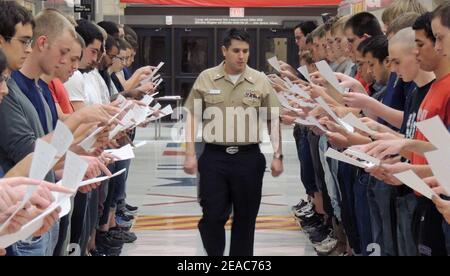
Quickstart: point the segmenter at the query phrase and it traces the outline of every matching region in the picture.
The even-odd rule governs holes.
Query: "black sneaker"
[[[125,208],[130,212],[134,212],[133,213],[138,211],[139,208],[135,206],[132,206],[128,204],[125,204]]]
[[[96,249],[99,254],[102,254],[106,256],[120,256],[122,250],[122,246],[115,247],[102,245],[96,245],[97,248]]]
[[[307,205],[308,203],[308,202],[302,199],[298,204],[292,207],[292,210],[297,209],[301,209]]]
[[[301,227],[306,233],[310,233],[323,224],[323,221],[321,216],[316,214],[307,220],[303,221],[300,221],[299,223]]]
[[[314,231],[310,233],[309,238],[312,243],[320,243],[326,239],[331,232],[331,230],[328,225],[323,225],[319,227]]]
[[[125,231],[120,228],[116,227],[117,228],[113,228],[108,232],[108,236],[109,236],[113,239],[122,241],[125,243],[132,243],[138,239],[134,233]]]
[[[115,248],[119,247],[121,248],[123,246],[124,242],[119,240],[114,239],[106,232],[97,231],[96,238],[96,243],[97,247],[102,247],[100,246],[106,247],[110,247]]]
[[[88,255],[89,256],[97,257],[108,256],[105,253],[101,252],[96,249],[92,250],[91,250]]]

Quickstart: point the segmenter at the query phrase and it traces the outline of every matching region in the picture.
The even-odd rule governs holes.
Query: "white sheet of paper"
[[[428,163],[430,166],[434,176],[435,176],[440,184],[445,190],[450,195],[450,157],[448,153],[444,151],[440,150],[436,150],[434,151],[428,152],[424,154],[427,159]]]
[[[144,83],[151,81],[152,81],[153,78],[156,74],[162,67],[164,64],[164,62],[160,62],[158,65],[147,78],[144,79],[140,82],[141,84]]]
[[[127,101],[125,97],[122,95],[120,94],[118,95],[116,100],[119,101],[119,108],[123,107]]]
[[[339,118],[328,105],[321,96],[317,98],[315,98],[315,100],[336,122],[349,132],[352,133],[354,132],[354,128],[350,125]]]
[[[297,112],[302,111],[299,109],[297,109],[289,105],[289,103],[287,99],[281,94],[283,93],[275,93],[275,94],[278,99],[280,103],[283,107],[292,111]]]
[[[147,106],[148,106],[153,102],[154,98],[151,96],[147,95],[146,94],[140,102]]]
[[[284,94],[285,98],[294,102],[300,106],[301,107],[309,108],[313,108],[316,107],[316,104],[307,102],[304,101],[295,97],[295,96]]]
[[[87,169],[89,165],[83,158],[72,152],[68,151],[66,156],[62,179],[61,182],[62,185],[71,189],[76,189],[79,183],[82,181]]]
[[[403,183],[424,196],[430,199],[431,199],[433,195],[436,195],[434,191],[418,176],[411,170],[406,171],[401,173],[395,174],[393,175]]]
[[[173,110],[170,104],[168,105],[159,111],[159,113],[157,117],[153,116],[150,119],[150,121],[157,120],[169,115],[173,113]]]
[[[367,162],[371,164],[370,166],[379,166],[381,162],[380,160],[371,156],[366,154],[366,153],[358,151],[359,150],[351,149],[350,148],[346,150],[345,149],[344,154],[345,154],[356,157]]]
[[[281,72],[281,68],[278,60],[276,56],[273,57],[267,60],[270,65],[278,72]]]
[[[328,148],[327,153],[326,151],[325,156],[342,162],[347,163],[360,168],[370,168],[370,164],[368,163],[366,163],[360,162],[346,155],[331,148]]]
[[[364,132],[370,134],[368,135],[373,135],[377,134],[377,132],[371,129],[366,125],[360,121],[360,119],[356,117],[353,113],[349,112],[346,116],[342,118],[342,121]]]
[[[152,88],[156,90],[163,81],[162,77],[161,79],[158,80],[155,84],[154,88]]]
[[[118,124],[109,134],[109,140],[113,139],[119,132],[126,129],[134,123],[130,120],[133,118],[134,114],[133,110],[129,110],[126,115],[122,118],[121,123],[122,124]]]
[[[80,146],[86,151],[89,151],[95,143],[96,141],[96,137],[101,131],[105,129],[105,127],[99,127],[91,133],[91,134],[78,144]]]
[[[295,84],[291,87],[290,87],[289,91],[298,95],[302,97],[307,99],[311,99],[311,96],[305,91],[298,86],[298,85]]]
[[[309,116],[306,117],[307,120],[324,132],[328,132],[326,128],[322,125],[319,122],[314,116],[309,115]]]
[[[57,149],[52,145],[48,143],[41,139],[36,140],[35,150],[33,154],[32,164],[31,164],[29,177],[33,179],[39,180],[43,180],[52,167],[51,166],[52,162],[57,154]]]
[[[135,157],[132,146],[129,144],[117,149],[109,149],[104,151],[117,157],[119,161],[123,160],[127,160],[135,158]]]
[[[62,121],[58,121],[52,138],[51,145],[55,147],[57,151],[57,156],[55,156],[59,159],[66,153],[72,143],[74,139],[74,138],[71,131],[70,130]]]
[[[5,248],[15,243],[20,240],[25,240],[42,227],[45,217],[58,208],[65,199],[70,198],[70,194],[60,198],[48,207],[45,211],[35,218],[26,224],[17,232],[12,234],[0,236],[0,247]]]
[[[147,144],[147,141],[142,141],[137,143],[135,143],[133,148],[136,149],[141,147]]]
[[[308,66],[302,66],[297,69],[307,80],[307,81],[311,83],[311,81],[307,67]]]
[[[88,185],[90,185],[96,183],[102,182],[106,180],[110,179],[122,174],[126,171],[126,168],[123,169],[117,172],[111,176],[105,176],[91,179],[83,181],[78,185],[78,188]]]
[[[285,77],[283,78],[285,81],[289,86],[288,85],[289,88],[293,86],[294,84],[289,78]]]
[[[326,80],[338,91],[343,94],[345,90],[340,84],[332,69],[326,61],[322,60],[322,61],[316,63],[316,66],[319,71]]]
[[[162,107],[161,104],[158,103],[154,106],[150,108],[154,111],[153,112],[159,111],[158,110]]]
[[[66,156],[62,181],[61,179],[60,184],[71,189],[76,190],[80,182],[82,181],[88,167],[88,163],[84,159],[70,151],[68,151]],[[71,208],[71,202],[70,197],[67,197],[67,194],[58,193],[56,198],[66,197],[61,203],[60,208],[61,206],[61,212],[59,213],[59,217],[62,218],[70,212]]]
[[[35,144],[35,148],[31,165],[30,169],[29,178],[39,180],[43,180],[51,168],[51,165],[54,161],[57,151],[55,147],[41,139],[37,139]],[[38,187],[39,186],[33,185],[29,185],[24,196],[21,201],[17,208],[12,214],[0,227],[0,234],[8,226],[11,220],[17,213],[20,210],[24,207]]]
[[[162,76],[159,74],[157,75],[152,78],[152,82],[153,82],[160,78]]]
[[[145,121],[146,118],[148,113],[150,112],[150,109],[148,107],[144,107],[137,105],[132,109],[133,113],[133,120],[134,120],[136,125],[138,125],[144,121]]]
[[[450,151],[450,134],[448,130],[443,123],[439,116],[432,117],[433,118],[417,123],[417,127],[420,131],[428,140],[430,142],[436,147],[443,150]]]
[[[295,119],[295,123],[306,126],[314,126],[314,123],[312,123],[309,121],[305,119],[297,118]]]

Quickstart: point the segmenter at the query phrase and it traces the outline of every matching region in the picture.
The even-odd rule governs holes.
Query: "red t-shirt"
[[[450,73],[440,80],[433,83],[428,93],[422,103],[419,109],[416,121],[418,122],[426,120],[434,117],[439,116],[446,126],[450,126]],[[413,154],[412,159],[412,164],[417,165],[421,165],[428,164],[425,158],[417,154]],[[417,129],[415,139],[423,141],[428,141],[422,133]]]
[[[361,73],[357,73],[355,77],[355,79],[359,81],[365,89],[367,93],[368,92],[370,91],[370,84],[366,83],[365,81],[360,74]]]
[[[58,78],[54,78],[49,84],[49,87],[53,97],[55,103],[59,104],[59,105],[61,109],[64,114],[71,114],[75,111],[71,103],[69,98],[68,93],[63,84]]]

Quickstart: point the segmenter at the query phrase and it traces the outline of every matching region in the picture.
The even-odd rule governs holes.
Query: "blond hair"
[[[415,32],[411,27],[407,27],[398,31],[390,40],[389,38],[389,47],[391,47],[397,44],[401,44],[403,46],[408,49],[413,49],[416,47],[415,40]]]
[[[429,11],[418,1],[420,0],[395,0],[394,2],[387,7],[384,11],[382,15],[382,20],[384,24],[388,26],[398,17],[405,13],[411,12],[415,12],[421,15]]]
[[[389,26],[386,33],[387,36],[392,35],[390,34],[394,35],[399,31],[405,28],[412,27],[417,19],[421,16],[419,14],[415,12],[409,12],[400,16],[393,21],[392,22]]]
[[[340,18],[332,25],[331,30],[331,35],[333,35],[333,37],[336,33],[341,32],[343,33],[344,31],[345,25],[348,20],[352,16],[348,15]]]
[[[71,34],[74,39],[76,38],[76,32],[74,27],[70,21],[59,11],[54,9],[45,9],[38,14],[34,19],[35,23],[35,27],[33,31],[33,35],[34,41],[41,36],[47,36],[51,44],[56,38],[60,37],[66,30]]]

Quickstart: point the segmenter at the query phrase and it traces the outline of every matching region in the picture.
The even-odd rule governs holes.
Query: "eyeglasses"
[[[8,39],[12,40],[16,40],[22,43],[22,45],[26,48],[30,47],[33,42],[33,39],[31,38],[23,38],[9,37],[5,37]]]
[[[10,76],[8,75],[0,75],[0,83],[6,82],[4,83],[6,83],[10,80]]]
[[[122,63],[129,59],[129,57],[122,57],[116,56],[111,59],[115,60],[113,59],[120,60]]]

